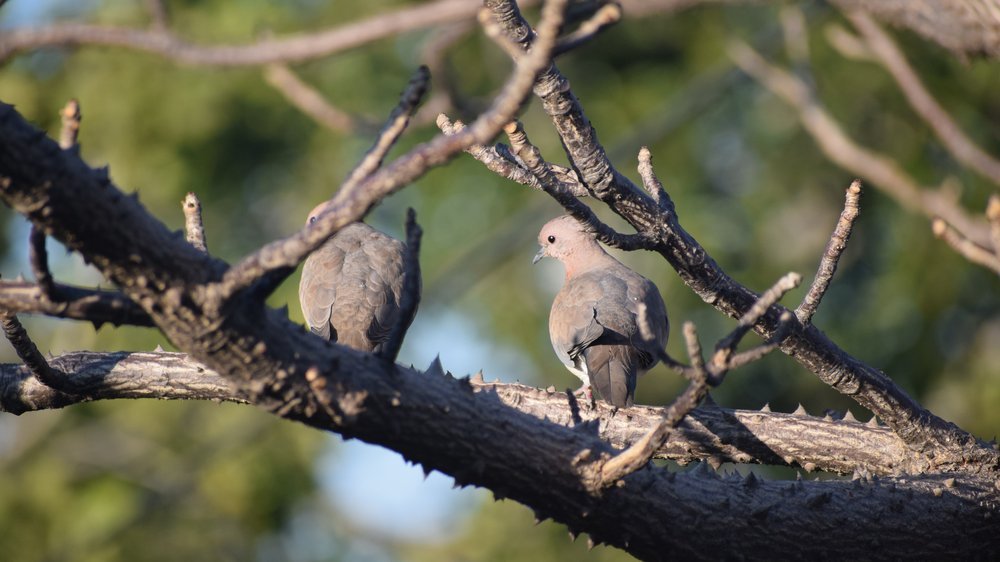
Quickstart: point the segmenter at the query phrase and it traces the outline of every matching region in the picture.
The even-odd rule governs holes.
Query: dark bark
[[[549,60],[560,18],[550,2],[537,37],[510,1],[486,0],[506,35],[532,50],[519,58],[515,75],[489,112],[465,129],[423,144],[339,194],[333,211],[299,233],[269,245],[232,267],[189,245],[182,233],[172,232],[109,182],[106,170],[94,170],[29,125],[10,106],[0,105],[0,198],[46,233],[92,262],[122,293],[84,293],[53,285],[60,301],[38,286],[0,285],[3,312],[39,312],[81,319],[153,324],[185,354],[68,354],[49,362],[71,382],[57,390],[43,385],[25,366],[0,368],[0,408],[16,413],[97,399],[152,397],[244,401],[284,418],[393,449],[412,461],[452,476],[459,484],[480,486],[529,506],[539,514],[645,559],[738,557],[881,559],[989,556],[1000,542],[998,519],[1000,460],[996,449],[925,410],[883,374],[842,351],[813,325],[796,322],[781,348],[822,380],[876,413],[889,427],[765,412],[744,412],[703,405],[677,424],[656,454],[681,461],[787,464],[855,475],[852,480],[769,482],[753,477],[720,477],[708,469],[677,474],[648,463],[609,484],[604,476],[608,460],[661,424],[664,409],[584,407],[561,393],[454,378],[435,363],[425,373],[323,341],[263,304],[266,291],[249,290],[292,269],[342,225],[362,217],[375,203],[463,149],[476,150],[512,118],[532,84],[561,137],[574,168],[572,173],[555,173],[539,158],[526,172],[551,194],[553,182],[584,190],[620,214],[639,231],[622,242],[660,252],[692,290],[725,314],[742,317],[759,298],[727,275],[680,224],[669,196],[655,185],[649,196],[614,168],[564,77]],[[787,324],[790,311],[775,304],[753,328],[768,339]]]

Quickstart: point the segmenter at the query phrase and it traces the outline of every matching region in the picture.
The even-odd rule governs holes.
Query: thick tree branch
[[[675,268],[683,281],[703,299],[725,313],[735,317],[742,316],[758,298],[754,293],[728,276],[697,242],[679,223],[672,201],[667,196],[657,203],[611,166],[567,80],[551,65],[540,77],[535,90],[553,121],[569,156],[589,190],[650,240],[648,248],[658,252]],[[984,459],[997,457],[996,452],[955,426],[935,416],[922,407],[882,373],[846,353],[814,327],[797,323],[781,346],[782,351],[793,357],[827,384],[871,410],[888,424],[916,450],[928,450],[948,451],[954,462],[963,463],[968,446]],[[517,10],[497,0],[486,0],[508,35],[523,46],[531,43],[532,31]],[[780,320],[786,309],[775,305],[753,329],[767,339],[788,326]]]
[[[530,55],[519,60],[511,77],[488,111],[477,118],[475,122],[459,133],[451,136],[440,135],[431,141],[418,146],[386,167],[370,175],[350,189],[341,189],[331,201],[329,208],[312,223],[296,234],[268,245],[242,260],[227,272],[218,290],[220,304],[270,271],[291,270],[347,223],[361,219],[377,202],[421,176],[429,169],[444,162],[471,145],[485,142],[492,138],[520,107],[527,96],[538,72],[548,64],[556,38],[566,0],[548,1],[543,10],[543,19],[539,26],[539,36],[545,38]],[[401,105],[407,105],[405,98]]]
[[[916,475],[931,469],[929,462],[914,453],[886,427],[859,423],[849,413],[842,421],[796,413],[728,409],[703,404],[684,418],[656,452],[655,457],[686,463],[703,459],[714,465],[725,462],[800,466],[844,474],[856,472],[880,475]],[[0,411],[13,413],[60,408],[84,401],[147,398],[247,402],[250,397],[216,373],[180,353],[160,352],[105,353],[75,352],[52,358],[50,365],[65,372],[72,383],[72,395],[41,385],[24,365],[0,364]],[[489,383],[476,376],[469,382],[474,392],[490,394],[504,404],[540,420],[591,431],[615,447],[627,448],[649,434],[663,420],[664,408],[639,405],[617,410],[605,403],[573,412],[568,394],[517,384]]]

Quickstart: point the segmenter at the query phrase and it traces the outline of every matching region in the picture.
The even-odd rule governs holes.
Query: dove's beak
[[[542,258],[547,257],[546,248],[542,247],[536,254],[533,258],[532,260],[532,264],[535,264],[542,259]]]

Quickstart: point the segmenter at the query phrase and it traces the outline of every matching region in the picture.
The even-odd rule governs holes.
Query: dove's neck
[[[587,249],[590,251],[571,253],[563,257],[563,261],[566,271],[566,279],[597,269],[606,268],[619,263],[615,258],[605,252],[600,246]]]

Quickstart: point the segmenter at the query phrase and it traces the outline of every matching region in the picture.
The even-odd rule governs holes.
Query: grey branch
[[[69,100],[60,113],[62,123],[59,143],[60,147],[65,150],[72,149],[77,147],[77,140],[82,116],[79,102],[74,99]]]
[[[185,219],[185,229],[187,241],[197,249],[203,252],[207,252],[207,243],[203,225],[201,205],[200,201],[194,192],[188,192],[182,202],[182,206]]]
[[[860,206],[861,184],[860,180],[854,180],[846,192],[844,208],[827,245],[823,255],[815,278],[806,296],[795,312],[799,322],[805,324],[810,322],[829,286],[831,279],[836,271],[839,260],[849,240],[853,227],[854,222],[860,214]]]
[[[982,242],[986,240],[987,228],[983,222],[974,219],[945,195],[921,187],[890,158],[855,143],[821,104],[809,86],[791,73],[768,62],[748,45],[741,42],[732,42],[729,48],[730,56],[739,67],[796,110],[803,126],[828,158],[841,167],[868,180],[870,184],[882,190],[905,208],[922,213],[929,218],[940,216],[971,239]]]
[[[272,63],[264,67],[264,75],[265,81],[283,95],[289,103],[318,123],[332,130],[349,133],[362,129],[367,129],[370,124],[335,107],[314,88],[298,77],[286,64]]]
[[[0,311],[13,314],[42,314],[54,317],[86,321],[99,325],[106,323],[117,325],[154,326],[153,322],[149,315],[125,295],[116,291],[82,288],[55,283],[48,292],[39,284],[21,281],[1,281],[0,286]],[[53,299],[52,294],[58,295],[58,300]]]
[[[909,103],[916,112],[931,128],[955,159],[993,182],[995,186],[1000,186],[1000,161],[985,152],[969,139],[944,108],[937,102],[924,85],[899,48],[887,33],[869,16],[861,12],[847,12],[847,17],[864,37],[870,50],[892,76]],[[993,17],[1000,18],[1000,11]],[[998,22],[998,33],[1000,33],[1000,22]]]

